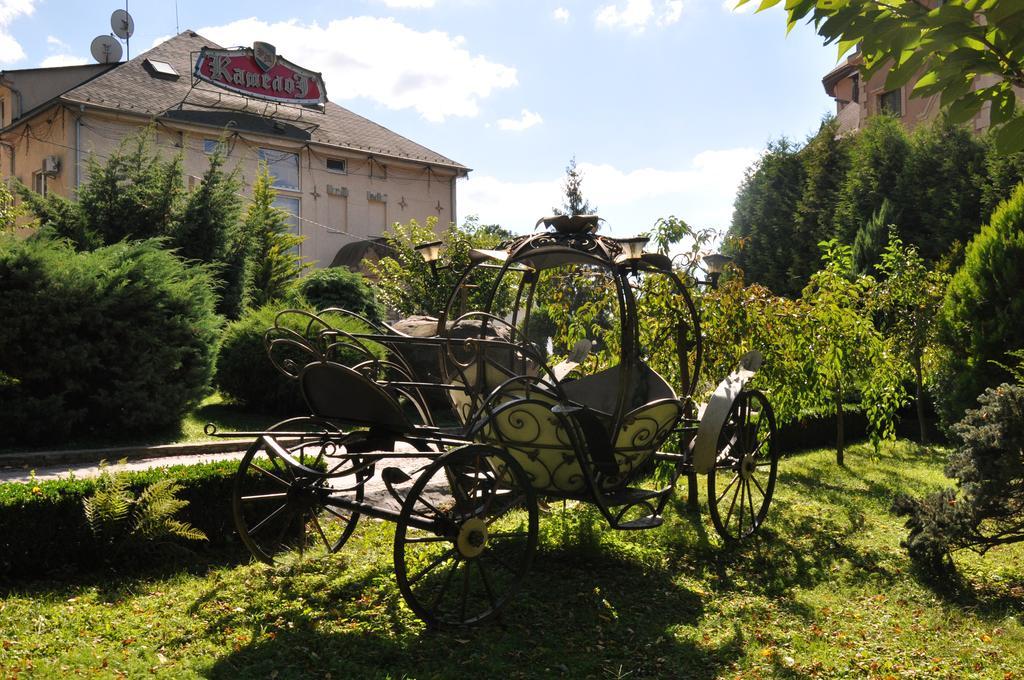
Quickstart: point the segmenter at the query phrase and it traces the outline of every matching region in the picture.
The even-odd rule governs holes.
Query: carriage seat
[[[582,378],[561,383],[563,391],[570,400],[610,418],[615,411],[619,393],[622,388],[625,371],[621,363],[612,367]],[[626,386],[628,390],[625,406],[627,412],[643,405],[662,399],[677,399],[675,391],[660,375],[641,361],[635,367],[631,386]]]

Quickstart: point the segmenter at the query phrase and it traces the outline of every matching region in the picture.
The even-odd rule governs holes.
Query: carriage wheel
[[[776,480],[779,454],[775,443],[776,427],[773,411],[764,394],[756,390],[742,391],[737,398],[722,430],[718,444],[718,455],[715,466],[708,474],[709,511],[716,530],[725,540],[736,540],[750,536],[760,528],[768,511]]]
[[[396,529],[394,548],[396,579],[403,597],[413,612],[429,625],[440,627],[469,625],[486,620],[495,615],[516,592],[529,569],[537,544],[538,512],[533,488],[521,466],[505,451],[481,445],[471,445],[455,450],[433,462],[418,478],[405,500]]]
[[[356,450],[365,437],[362,432],[345,433],[326,422],[315,418],[293,418],[272,426],[267,432],[300,433],[301,436],[281,437],[281,445],[302,467],[296,467],[258,439],[248,449],[235,475],[233,489],[233,512],[236,527],[243,542],[257,559],[271,564],[285,552],[294,549],[325,553],[339,550],[355,529],[359,514],[326,504],[327,498],[336,497],[362,501],[365,474],[338,476],[362,463],[358,457],[347,452],[346,443]]]

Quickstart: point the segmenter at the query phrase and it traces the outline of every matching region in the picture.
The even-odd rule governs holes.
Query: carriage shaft
[[[328,497],[323,501],[326,505],[344,509],[370,517],[397,523],[401,517],[401,512],[393,510],[389,508],[360,501],[349,500],[344,498]],[[437,521],[423,519],[411,514],[405,521],[407,525],[442,535],[442,529]]]

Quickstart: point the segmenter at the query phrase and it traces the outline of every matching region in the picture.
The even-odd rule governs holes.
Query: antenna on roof
[[[95,37],[91,44],[90,49],[93,58],[99,63],[114,63],[119,61],[122,55],[122,48],[120,44],[113,36],[105,35]]]
[[[127,59],[130,59],[130,38],[134,32],[134,20],[128,12],[127,1],[125,10],[118,9],[113,12],[110,19],[111,29],[116,36],[126,41],[127,53]]]

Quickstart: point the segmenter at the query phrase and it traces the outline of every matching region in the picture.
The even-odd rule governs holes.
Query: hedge
[[[31,483],[0,483],[0,580],[38,578],[69,570],[88,571],[104,566],[106,557],[86,524],[82,503],[96,488],[97,480],[93,478],[72,478]],[[234,527],[232,512],[232,495],[233,477],[238,465],[237,460],[212,463],[158,468],[128,473],[131,489],[137,493],[160,478],[171,477],[180,483],[179,497],[190,503],[177,517],[203,531],[209,537],[207,542],[175,541],[179,545],[201,553],[243,550]],[[139,555],[129,564],[114,565],[120,573],[144,566],[151,566],[159,555]]]
[[[145,434],[174,426],[209,393],[221,319],[214,314],[214,287],[208,269],[186,265],[180,258],[161,248],[161,241],[123,242],[80,254],[68,243],[37,238],[24,240],[0,236],[0,404],[0,446],[63,441],[70,437],[104,434]]]

